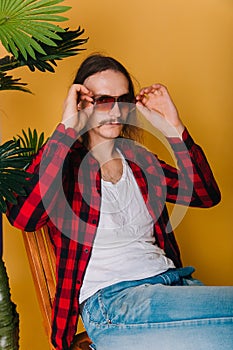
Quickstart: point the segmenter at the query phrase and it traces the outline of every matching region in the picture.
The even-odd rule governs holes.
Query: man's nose
[[[121,111],[117,102],[115,102],[112,108],[109,113],[111,116],[116,117],[117,117],[117,118],[121,116]]]

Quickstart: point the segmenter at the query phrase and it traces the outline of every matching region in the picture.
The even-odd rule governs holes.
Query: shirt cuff
[[[66,128],[64,124],[60,123],[59,123],[55,130],[53,134],[50,138],[50,140],[61,141],[62,143],[70,146],[77,140],[78,134],[75,129],[74,129],[70,127]]]
[[[175,152],[179,152],[183,151],[190,150],[194,144],[194,141],[188,131],[187,128],[185,128],[182,134],[182,139],[178,137],[167,138],[167,139],[171,146],[174,151]]]

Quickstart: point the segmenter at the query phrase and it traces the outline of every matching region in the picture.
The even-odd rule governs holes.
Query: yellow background
[[[222,193],[222,203],[212,209],[189,209],[176,231],[176,235],[181,247],[184,265],[195,265],[197,271],[195,275],[207,284],[222,285],[233,285],[233,260],[232,249],[233,241],[231,216],[233,207],[232,202],[232,146],[233,140],[232,131],[232,83],[233,79],[232,52],[232,41],[233,5],[232,0],[149,0],[145,1],[125,0],[112,1],[106,0],[68,0],[63,3],[73,7],[66,15],[71,19],[64,24],[73,29],[80,25],[85,29],[85,36],[90,38],[85,46],[86,50],[76,57],[67,59],[59,63],[55,74],[30,73],[25,67],[11,72],[16,77],[20,77],[27,82],[34,95],[17,92],[1,92],[0,115],[2,140],[6,140],[29,126],[45,132],[48,137],[61,119],[62,105],[68,88],[81,61],[92,52],[100,51],[116,57],[124,64],[139,83],[136,87],[148,85],[155,82],[160,82],[167,85],[178,108],[183,121],[195,139],[204,149],[220,186]],[[9,274],[13,300],[17,305],[20,316],[21,349],[47,350],[48,344],[45,335],[20,232],[14,229],[5,220],[4,225],[4,258]],[[156,149],[161,150],[159,146],[148,136],[147,142]],[[1,47],[1,56],[6,54]]]

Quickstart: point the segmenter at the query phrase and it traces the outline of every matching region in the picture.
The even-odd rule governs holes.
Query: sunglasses
[[[102,112],[110,112],[116,103],[117,103],[119,108],[121,112],[126,112],[128,113],[135,109],[135,106],[131,107],[136,101],[135,98],[132,99],[131,95],[128,93],[117,97],[115,96],[103,95],[95,97],[92,97],[94,102],[94,106],[95,110]]]

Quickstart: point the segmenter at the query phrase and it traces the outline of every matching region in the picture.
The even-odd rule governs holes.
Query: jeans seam
[[[123,328],[127,329],[134,328],[159,328],[157,329],[166,328],[176,328],[185,327],[196,326],[224,324],[233,323],[233,317],[223,317],[219,318],[213,318],[197,319],[189,320],[171,321],[161,322],[155,323],[157,322],[145,323],[134,323],[130,324],[120,323],[109,324],[109,323],[106,324],[98,323],[94,321],[90,321],[92,324],[97,325],[100,327],[107,328],[111,327],[112,328]]]
[[[105,309],[105,304],[103,303],[102,296],[102,291],[100,290],[98,294],[98,298],[100,309],[101,312],[104,319],[105,319],[106,323],[110,323],[110,322],[106,308]]]

